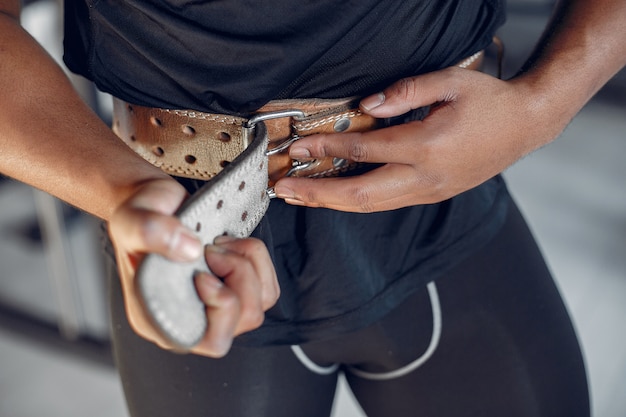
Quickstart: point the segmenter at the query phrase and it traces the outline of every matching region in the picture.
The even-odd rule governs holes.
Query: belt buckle
[[[254,136],[254,129],[258,123],[281,118],[293,118],[300,121],[306,117],[304,111],[296,109],[287,109],[285,110],[268,112],[258,113],[249,118],[243,125],[244,133],[244,147],[248,146],[250,142],[250,138]],[[297,135],[292,135],[291,137],[273,149],[266,151],[266,155],[269,156],[279,153],[289,148],[291,144],[301,137]]]
[[[304,120],[307,116],[304,111],[297,109],[287,109],[275,111],[258,113],[249,118],[243,125],[244,131],[244,146],[248,146],[249,138],[253,137],[255,127],[258,123],[281,118],[292,118],[296,120]],[[276,155],[285,151],[295,142],[302,137],[292,132],[292,136],[285,140],[278,145],[266,151],[266,156]],[[309,168],[318,162],[317,160],[303,161],[292,160],[292,168],[284,176],[291,176],[298,172]],[[270,198],[274,198],[277,196],[271,186],[267,191]]]

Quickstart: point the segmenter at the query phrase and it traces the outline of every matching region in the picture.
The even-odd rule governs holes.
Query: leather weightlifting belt
[[[204,244],[212,244],[215,238],[225,234],[240,238],[249,236],[261,220],[274,196],[271,186],[279,179],[286,176],[315,177],[331,176],[350,169],[356,165],[353,161],[335,158],[327,158],[302,162],[292,160],[288,153],[289,146],[301,137],[321,133],[360,132],[375,129],[381,125],[381,121],[358,110],[358,100],[350,98],[334,100],[309,99],[272,101],[248,118],[186,110],[175,110],[141,107],[114,99],[113,130],[130,147],[145,159],[171,175],[208,181],[183,204],[176,214],[185,226],[195,231]],[[204,305],[196,293],[193,277],[200,271],[210,272],[204,259],[189,263],[177,263],[155,254],[148,254],[138,268],[136,277],[143,304],[158,330],[179,350],[187,351],[201,340],[208,325]],[[459,68],[479,69],[484,55],[482,51],[458,63]]]

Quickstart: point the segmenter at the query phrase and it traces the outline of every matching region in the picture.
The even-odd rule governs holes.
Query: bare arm
[[[601,88],[621,69],[626,65],[626,3],[622,0],[560,0],[557,5],[551,20],[533,54],[513,81],[528,86],[536,101],[537,109],[563,118],[562,124],[568,123],[596,92]]]
[[[111,217],[113,211],[146,181],[157,179],[168,179],[164,173],[148,164],[124,146],[79,97],[63,72],[49,55],[19,25],[19,1],[0,1],[0,108],[0,172],[48,192],[90,213],[107,220]]]
[[[474,187],[502,171],[522,157],[555,139],[585,103],[615,74],[626,64],[626,0],[571,0],[559,2],[553,19],[535,52],[520,74],[508,81],[502,81],[481,73],[453,68],[399,81],[379,94],[363,99],[361,109],[377,117],[389,117],[402,114],[411,109],[435,103],[443,103],[423,121],[362,134],[322,135],[298,141],[289,149],[293,158],[332,156],[366,162],[387,163],[382,167],[364,175],[343,179],[314,180],[287,178],[277,182],[275,189],[278,195],[293,204],[317,207],[321,206],[347,211],[377,211],[441,201]]]

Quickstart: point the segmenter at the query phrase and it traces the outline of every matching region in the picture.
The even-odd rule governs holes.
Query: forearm
[[[146,181],[167,176],[137,156],[118,140],[108,127],[89,109],[76,93],[64,73],[47,54],[20,26],[12,13],[0,13],[0,110],[0,172],[21,181],[41,189],[101,218],[108,219],[114,209]]]
[[[568,0],[559,2],[549,25],[533,54],[513,82],[520,82],[530,87],[536,110],[556,117],[553,122],[567,124],[592,96],[626,64],[626,2],[622,0]]]

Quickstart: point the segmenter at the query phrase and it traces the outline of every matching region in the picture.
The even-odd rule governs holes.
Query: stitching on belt
[[[305,131],[312,130],[326,124],[340,120],[346,118],[353,118],[362,115],[362,112],[355,110],[356,111],[351,111],[332,116],[312,122],[304,122],[298,123],[294,125],[299,131]]]
[[[231,125],[242,126],[245,119],[234,117],[230,117],[222,115],[211,114],[193,111],[188,110],[184,110],[160,109],[164,112],[194,119],[198,119],[233,124]]]

